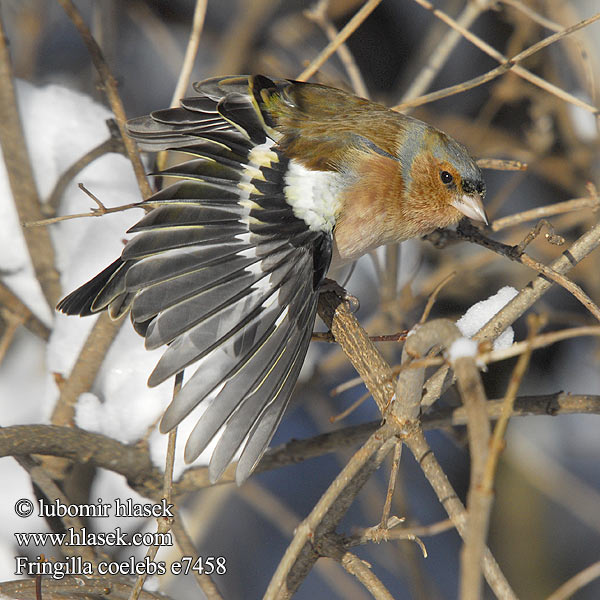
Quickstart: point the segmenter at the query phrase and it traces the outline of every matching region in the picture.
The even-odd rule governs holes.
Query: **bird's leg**
[[[322,281],[319,287],[319,293],[332,292],[339,296],[343,301],[348,302],[350,309],[353,313],[359,309],[360,305],[358,298],[350,294],[341,286],[336,281],[326,278],[322,280]]]

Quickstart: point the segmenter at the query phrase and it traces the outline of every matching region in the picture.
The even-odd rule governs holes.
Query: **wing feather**
[[[159,175],[179,178],[143,203],[153,209],[128,231],[135,236],[127,243],[120,258],[92,280],[62,300],[58,308],[70,314],[89,314],[107,308],[114,318],[129,310],[135,329],[145,337],[147,348],[167,347],[147,382],[152,387],[195,363],[199,366],[169,406],[160,424],[163,432],[179,424],[200,402],[214,398],[187,442],[186,460],[194,460],[220,430],[224,429],[210,464],[210,478],[217,479],[238,451],[242,449],[237,478],[240,482],[248,476],[267,447],[287,405],[309,343],[316,312],[318,286],[331,258],[331,241],[329,232],[313,231],[286,200],[286,182],[289,159],[276,143],[280,137],[267,106],[273,94],[284,99],[289,82],[258,77],[215,78],[194,85],[201,96],[183,99],[180,108],[161,110],[128,123],[129,134],[146,150],[174,149],[192,158],[163,172]]]

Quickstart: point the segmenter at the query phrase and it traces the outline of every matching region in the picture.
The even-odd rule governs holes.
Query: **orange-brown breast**
[[[341,213],[336,224],[334,235],[340,257],[344,261],[354,260],[366,252],[380,245],[406,238],[403,231],[403,212],[404,184],[399,163],[393,159],[374,153],[356,152],[353,168],[356,176],[355,183],[349,186],[343,196]]]

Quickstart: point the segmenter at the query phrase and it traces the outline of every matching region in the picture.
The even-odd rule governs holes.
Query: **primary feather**
[[[211,480],[218,478],[239,449],[244,447],[236,475],[239,482],[248,476],[267,447],[286,406],[308,346],[316,312],[318,284],[326,272],[331,254],[331,232],[312,230],[295,214],[284,193],[289,162],[258,111],[248,78],[214,79],[195,86],[201,97],[182,99],[181,108],[162,110],[129,122],[129,132],[145,150],[175,149],[190,155],[192,159],[163,171],[161,175],[184,178],[145,200],[153,209],[128,231],[136,235],[125,247],[120,258],[98,276],[59,302],[58,309],[69,314],[87,315],[108,308],[115,318],[129,309],[135,328],[145,336],[147,348],[168,347],[148,380],[152,387],[196,362],[199,366],[167,409],[160,426],[164,432],[179,424],[199,403],[217,394],[187,442],[185,455],[188,462],[196,458],[224,425],[224,430],[210,464]]]

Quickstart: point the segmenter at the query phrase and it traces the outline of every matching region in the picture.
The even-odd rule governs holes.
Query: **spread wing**
[[[145,201],[153,209],[129,231],[136,234],[113,264],[60,302],[57,308],[68,314],[90,315],[107,308],[114,319],[130,310],[133,325],[144,338],[148,349],[168,346],[149,378],[150,387],[195,364],[197,368],[165,412],[160,427],[165,432],[176,426],[201,402],[213,398],[187,441],[185,456],[188,461],[195,459],[224,426],[209,466],[211,481],[218,478],[239,449],[243,447],[235,478],[243,482],[262,456],[285,410],[309,344],[317,307],[317,290],[331,259],[331,233],[308,225],[302,218],[297,218],[287,198],[285,178],[290,160],[276,143],[278,134],[258,103],[256,93],[268,85],[271,89],[287,84],[262,78],[258,83],[251,78],[212,79],[195,86],[200,96],[182,100],[180,108],[164,110],[129,122],[129,132],[145,150],[176,149],[189,155],[191,159],[160,173],[179,179]]]

